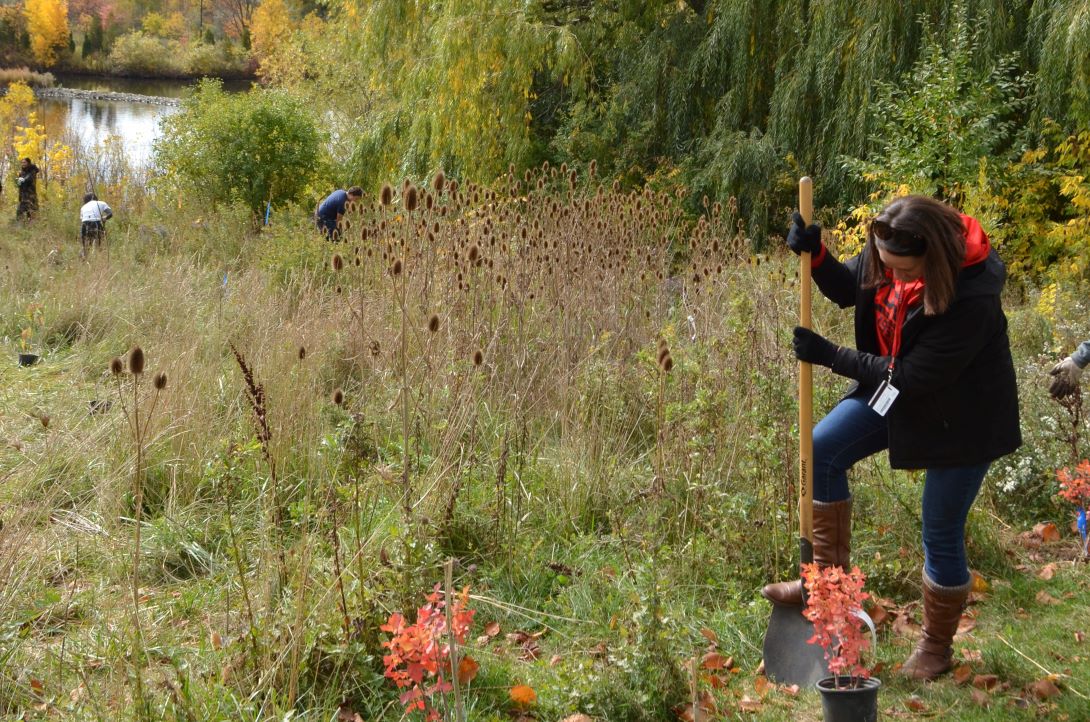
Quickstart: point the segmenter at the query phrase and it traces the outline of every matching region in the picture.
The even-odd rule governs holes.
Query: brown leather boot
[[[944,587],[934,582],[924,572],[923,582],[924,620],[922,634],[915,650],[902,666],[900,673],[910,678],[922,680],[934,680],[952,667],[952,642],[957,630],[963,609],[972,585],[971,581],[957,587]]]
[[[851,514],[852,497],[836,502],[813,501],[813,561],[821,567],[838,566],[848,568],[850,563]],[[775,604],[802,605],[802,582],[800,578],[792,581],[768,584],[762,590],[762,596]]]

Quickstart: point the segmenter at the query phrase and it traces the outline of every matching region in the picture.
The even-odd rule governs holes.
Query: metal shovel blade
[[[819,645],[806,642],[815,634],[813,624],[802,615],[803,606],[774,604],[772,614],[764,641],[763,653],[766,677],[779,684],[797,685],[801,688],[811,687],[819,680],[829,676],[823,648]]]

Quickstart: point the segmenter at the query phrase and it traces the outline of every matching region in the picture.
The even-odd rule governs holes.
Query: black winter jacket
[[[889,458],[892,468],[909,469],[974,465],[990,462],[1015,450],[1021,443],[1017,388],[1005,317],[999,300],[1006,276],[1005,266],[993,249],[985,260],[962,269],[957,280],[955,298],[944,314],[925,316],[922,303],[909,311],[903,326],[901,350],[891,383],[901,392],[888,412]],[[870,395],[886,376],[890,358],[880,355],[875,318],[875,290],[862,288],[863,260],[862,253],[843,264],[828,254],[812,275],[822,294],[842,308],[855,306],[855,332],[857,349],[839,348],[831,370],[857,381],[858,385],[849,395]]]

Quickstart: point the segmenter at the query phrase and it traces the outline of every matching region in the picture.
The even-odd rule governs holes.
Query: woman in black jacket
[[[858,461],[887,448],[893,469],[926,469],[922,503],[924,618],[922,638],[901,671],[917,679],[934,679],[951,668],[952,640],[972,583],[964,549],[965,522],[991,462],[1017,448],[1021,443],[1015,375],[1000,297],[1006,270],[977,221],[930,197],[908,196],[891,201],[871,223],[863,253],[842,264],[825,251],[818,225],[806,227],[797,213],[787,239],[794,253],[811,252],[813,277],[822,294],[843,308],[854,307],[856,349],[839,346],[808,329],[796,327],[793,338],[796,357],[857,381],[851,391],[814,429],[813,541],[815,562],[824,566],[849,566],[851,502],[846,471]],[[800,581],[766,585],[762,594],[775,603],[801,604]]]
[[[17,210],[17,219],[23,219],[30,220],[38,211],[38,200],[36,190],[36,180],[39,169],[28,157],[21,160],[20,172],[16,180],[19,191],[19,200]]]

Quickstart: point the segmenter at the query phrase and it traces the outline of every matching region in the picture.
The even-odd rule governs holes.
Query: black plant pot
[[[36,354],[32,353],[25,353],[21,352],[18,356],[18,362],[20,366],[31,366],[37,363],[40,357]]]
[[[822,678],[816,685],[822,696],[825,722],[876,722],[878,718],[877,696],[881,684],[880,680],[873,678],[855,680],[847,676]],[[857,681],[858,685],[852,686]]]

